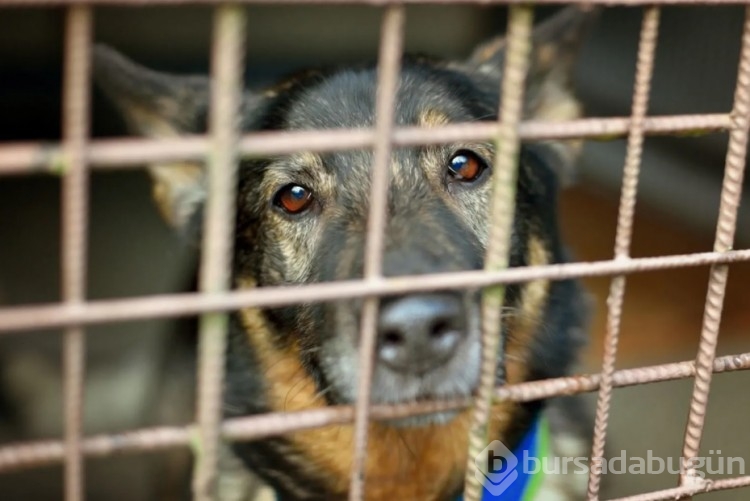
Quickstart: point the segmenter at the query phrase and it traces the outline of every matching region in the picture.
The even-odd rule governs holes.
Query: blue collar
[[[544,475],[542,466],[542,462],[548,457],[549,443],[549,430],[547,421],[539,414],[535,419],[531,426],[518,445],[511,453],[516,459],[513,464],[503,461],[503,465],[507,467],[506,471],[500,470],[496,475],[497,481],[494,495],[486,486],[482,488],[481,501],[533,501],[537,495]],[[459,495],[456,501],[463,501],[463,495]],[[491,480],[485,478],[487,483]]]

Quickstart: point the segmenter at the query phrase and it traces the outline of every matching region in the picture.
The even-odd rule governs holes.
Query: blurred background
[[[89,328],[86,433],[112,432],[159,423],[185,423],[191,418],[193,360],[188,321],[148,321]],[[193,281],[194,253],[174,237],[153,208],[147,176],[140,169],[92,174],[89,239],[89,296],[92,300],[188,290]],[[638,257],[708,251],[712,248],[727,135],[646,139],[632,254]],[[664,9],[649,114],[717,113],[730,111],[736,74],[743,10],[736,7],[672,7]],[[60,92],[63,13],[62,9],[2,9],[0,17],[0,141],[60,139]],[[290,70],[323,63],[340,63],[376,58],[380,11],[370,7],[262,7],[248,7],[247,81],[260,84]],[[59,179],[39,174],[21,177],[0,177],[0,306],[53,302],[59,299]],[[633,275],[628,278],[618,368],[694,359],[708,277],[707,267]],[[0,335],[0,443],[61,436],[60,342],[57,333],[41,332],[32,335]],[[212,10],[196,7],[165,8],[96,8],[95,37],[150,67],[177,72],[207,72]],[[612,256],[625,140],[586,143],[577,182],[563,193],[560,211],[567,240],[576,261],[608,259]],[[576,78],[587,116],[624,116],[629,114],[641,9],[615,8],[606,10],[583,49]],[[633,456],[679,457],[692,382],[680,381],[616,390],[610,426],[610,450]],[[498,8],[425,6],[408,8],[406,50],[446,57],[464,57],[478,41],[504,30],[505,12]],[[88,462],[88,499],[126,500],[179,498],[186,453],[118,457]],[[724,456],[743,457],[750,469],[749,372],[715,375],[703,444],[704,454],[719,448]],[[719,345],[720,354],[750,352],[750,303],[745,285],[750,281],[750,264],[732,265]],[[2,500],[61,499],[61,467],[45,468],[0,476]],[[585,279],[594,303],[590,343],[582,359],[582,371],[599,371],[609,278]],[[676,486],[677,479],[670,475],[609,475],[606,498]],[[94,93],[93,134],[98,137],[124,135],[124,128],[110,106]],[[750,242],[750,208],[746,194],[739,221],[736,248],[746,248]],[[701,500],[747,500],[747,491],[706,494]],[[541,18],[555,10],[538,9]]]

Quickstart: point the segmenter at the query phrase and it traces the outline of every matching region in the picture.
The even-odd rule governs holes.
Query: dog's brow
[[[272,189],[280,184],[295,182],[311,184],[317,184],[321,175],[328,174],[324,167],[324,163],[318,155],[308,152],[277,158],[268,165],[264,178],[264,184]]]

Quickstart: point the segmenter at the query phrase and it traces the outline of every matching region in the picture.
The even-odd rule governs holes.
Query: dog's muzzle
[[[376,403],[399,403],[470,396],[478,383],[481,352],[481,339],[479,327],[480,307],[478,291],[464,291],[387,297],[381,300],[377,328],[377,340],[371,386],[371,402]],[[359,375],[359,322],[339,324],[350,327],[324,342],[320,355],[320,364],[337,400],[343,404],[356,401]],[[445,422],[453,413],[405,419],[401,424],[412,425],[428,422]],[[342,318],[356,318],[359,312],[355,308]]]

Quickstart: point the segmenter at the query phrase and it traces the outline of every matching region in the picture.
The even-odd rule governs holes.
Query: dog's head
[[[363,276],[373,152],[359,150],[320,154],[307,152],[242,160],[239,173],[233,278],[235,287],[245,288],[356,279]],[[229,414],[300,410],[353,401],[357,394],[361,299],[267,309],[245,309],[232,318],[225,404]],[[482,268],[488,237],[488,218],[495,145],[492,141],[473,141],[394,149],[389,163],[389,184],[382,270],[388,278]],[[380,403],[469,396],[478,384],[480,360],[480,291],[473,290],[413,294],[381,298],[371,400]],[[453,499],[461,489],[470,414],[466,411],[408,419],[395,423],[371,423],[367,460],[368,499]],[[369,128],[375,124],[376,67],[364,66],[304,72],[269,88],[245,91],[241,112],[243,131]],[[505,41],[500,37],[478,47],[469,58],[457,62],[405,57],[396,96],[395,124],[434,127],[452,123],[497,120]],[[574,283],[539,280],[506,288],[503,352],[500,356],[508,382],[563,375],[573,359],[581,327],[580,295]],[[207,77],[161,74],[136,65],[110,49],[97,48],[93,70],[100,88],[113,100],[134,132],[160,138],[206,131],[210,83]],[[288,499],[344,499],[352,464],[353,427],[340,426],[299,432],[287,437],[235,444],[235,452]],[[556,222],[556,187],[568,178],[579,144],[552,143],[523,145],[520,155],[510,259],[511,266],[542,265],[564,260]],[[573,119],[580,114],[570,83],[574,55],[589,15],[578,8],[568,8],[535,29],[525,103],[525,116],[550,120]],[[203,165],[181,162],[149,166],[156,201],[166,220],[188,234],[199,228],[206,191]],[[515,441],[536,406],[495,403],[490,424],[491,436]]]
[[[373,153],[365,150],[317,154],[307,152],[243,161],[240,167],[235,246],[234,280],[237,287],[273,286],[362,278]],[[382,273],[392,277],[482,268],[487,241],[489,200],[495,144],[491,141],[472,141],[433,146],[397,148],[392,153]],[[471,394],[478,382],[480,351],[478,290],[387,296],[380,303],[373,402],[394,402]],[[304,304],[245,314],[245,326],[256,353],[267,348],[295,350],[300,362],[330,402],[351,402],[356,398],[361,299],[319,304]],[[246,91],[242,106],[242,126],[245,131],[365,128],[374,127],[377,72],[373,65],[321,71],[309,71],[283,81],[271,88]],[[500,38],[480,46],[467,60],[446,62],[414,57],[404,59],[396,101],[395,124],[427,127],[497,119],[504,44]],[[133,130],[147,136],[164,137],[206,131],[210,81],[204,77],[186,77],[153,72],[131,62],[103,46],[95,51],[95,76],[101,88],[113,100]],[[555,197],[559,176],[567,173],[576,145],[525,145],[520,156],[517,209],[512,238],[511,266],[543,264],[562,260],[555,219]],[[536,29],[526,99],[526,117],[568,119],[577,117],[580,109],[569,84],[572,59],[586,15],[571,8]],[[205,196],[204,169],[200,164],[182,163],[150,166],[156,201],[167,220],[181,229],[197,223]],[[539,282],[511,288],[507,303],[516,330],[535,330],[543,323],[550,284]]]

